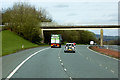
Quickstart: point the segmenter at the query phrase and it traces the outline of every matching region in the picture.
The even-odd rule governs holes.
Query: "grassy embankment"
[[[0,26],[0,32],[2,30],[2,26]]]
[[[2,31],[2,56],[3,56],[14,53],[20,50],[24,50],[24,49],[36,47],[41,46],[30,42],[15,34],[15,33],[8,30],[4,30],[6,31]],[[24,45],[24,48],[22,48],[22,45]],[[1,35],[1,31],[0,33]]]

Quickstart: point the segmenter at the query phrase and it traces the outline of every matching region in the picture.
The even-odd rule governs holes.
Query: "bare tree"
[[[44,9],[35,10],[37,9],[35,7],[30,5],[26,3],[15,3],[12,8],[8,8],[5,12],[4,14],[3,12],[3,21],[4,23],[8,23],[8,25],[11,29],[11,30],[15,32],[26,39],[30,41],[35,43],[39,43],[41,39],[39,35],[40,35],[40,31],[41,31],[39,27],[38,28],[38,24],[40,24],[40,22],[49,21],[49,22],[53,21],[48,17],[47,16],[46,17],[47,13]]]

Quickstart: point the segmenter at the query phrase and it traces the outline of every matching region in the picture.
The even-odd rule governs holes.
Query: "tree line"
[[[44,11],[46,10],[41,8],[37,10],[34,6],[32,6],[26,3],[15,3],[12,8],[8,8],[7,10],[3,10],[2,15],[2,24],[4,24],[8,27],[6,28],[9,29],[14,32],[26,39],[34,43],[40,43],[40,42],[42,39],[40,35],[41,35],[41,32],[40,27],[39,27],[41,22],[51,22],[52,20],[51,18],[46,15],[48,15],[46,11]]]
[[[2,24],[5,24],[7,29],[9,29],[17,34],[22,37],[34,43],[40,44],[38,43],[40,43],[42,39],[41,35],[41,31],[40,27],[42,22],[52,22],[52,20],[45,9],[39,8],[41,9],[36,9],[35,7],[30,5],[26,3],[15,3],[12,8],[9,8],[5,10],[3,10],[2,15]],[[90,41],[93,40],[97,42],[97,40],[94,33],[90,32],[91,31],[77,30],[79,31],[75,30],[77,31],[45,31],[44,34],[45,39],[45,43],[49,43],[50,45],[51,35],[52,34],[61,34],[62,36],[63,41],[62,39],[62,41],[63,43],[68,42],[75,42],[81,44],[89,44]]]
[[[45,40],[45,44],[46,43],[50,44],[51,36],[51,34],[61,34],[62,38],[62,43],[64,44],[68,42],[76,42],[78,44],[89,44],[91,40],[92,41],[95,41],[96,43],[100,43],[99,42],[95,36],[95,34],[89,31],[85,30],[79,30],[69,31],[65,30],[67,31],[44,31]]]

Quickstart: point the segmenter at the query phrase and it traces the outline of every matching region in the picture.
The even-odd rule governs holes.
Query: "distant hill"
[[[118,36],[103,36],[103,40],[106,41],[114,40],[118,40]],[[96,34],[96,38],[99,39],[100,37],[100,35],[98,34]],[[119,37],[120,37],[120,36],[119,35]]]

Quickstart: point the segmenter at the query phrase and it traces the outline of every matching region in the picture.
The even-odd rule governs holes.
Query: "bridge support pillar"
[[[42,29],[41,30],[41,35],[42,39],[41,43],[44,43],[44,33]]]
[[[101,29],[100,32],[100,46],[103,47],[103,29]]]

